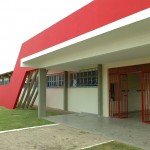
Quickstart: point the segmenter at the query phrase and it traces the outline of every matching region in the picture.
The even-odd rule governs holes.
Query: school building
[[[124,1],[116,0],[94,0],[82,8],[60,21],[27,41],[22,45],[15,69],[10,79],[10,83],[0,87],[0,105],[11,109],[16,107],[17,105],[25,107],[36,105],[38,105],[38,109],[39,117],[45,116],[46,107],[48,107],[73,112],[81,113],[82,112],[96,114],[100,116],[123,118],[129,118],[131,112],[138,112],[135,114],[140,116],[140,121],[150,123],[150,7],[150,0],[128,0]],[[9,95],[6,91],[11,91]]]

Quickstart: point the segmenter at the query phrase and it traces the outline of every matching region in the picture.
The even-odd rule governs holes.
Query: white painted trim
[[[111,142],[115,141],[113,140],[109,140],[111,141],[108,141],[97,144],[92,145],[87,147],[81,148],[81,150],[94,147],[97,146]]]
[[[150,18],[150,8],[149,8],[142,11],[138,12],[134,14],[121,19],[104,26],[89,32],[79,36],[72,39],[56,45],[54,46],[39,52],[26,57],[21,59],[21,65],[22,67],[25,66],[25,62],[39,57],[58,50],[68,46],[88,39],[105,33],[116,29],[122,27],[145,19]]]
[[[16,129],[10,130],[0,131],[0,135],[2,133],[6,133],[19,131],[31,129],[42,128],[43,127],[56,126],[60,124],[46,124],[48,125],[37,126],[24,128]]]

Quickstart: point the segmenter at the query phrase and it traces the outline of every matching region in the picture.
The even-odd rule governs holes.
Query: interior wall
[[[128,110],[131,111],[136,111],[141,110],[141,91],[138,90],[141,90],[141,85],[140,74],[128,74],[128,90],[129,88],[128,97]]]
[[[74,112],[79,112],[79,113],[83,112],[95,114],[98,114],[98,88],[69,88],[68,91],[68,110]]]

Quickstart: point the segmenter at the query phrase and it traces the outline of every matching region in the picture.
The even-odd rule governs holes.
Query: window
[[[5,85],[10,83],[9,79],[7,78],[2,78],[4,79],[0,79],[0,85]]]
[[[9,79],[8,78],[4,78],[4,85],[7,84],[9,84]]]
[[[98,71],[96,70],[90,70],[86,71],[77,72],[73,73],[70,73],[70,86],[73,87],[94,87],[98,85]]]
[[[2,79],[0,79],[0,85],[3,85],[4,84]]]
[[[49,88],[54,88],[63,87],[64,85],[64,74],[60,73],[62,74],[52,74],[47,76],[47,83]]]

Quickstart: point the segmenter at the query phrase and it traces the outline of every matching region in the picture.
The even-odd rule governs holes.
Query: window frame
[[[90,88],[98,87],[98,70],[99,69],[95,68],[94,69],[82,70],[78,72],[69,72],[69,82],[68,84],[70,85],[67,85],[71,88],[86,88],[90,87],[88,88],[92,87]]]
[[[64,73],[56,73],[54,74],[48,74],[47,77],[47,88],[64,88],[64,84],[65,78],[64,77]]]

